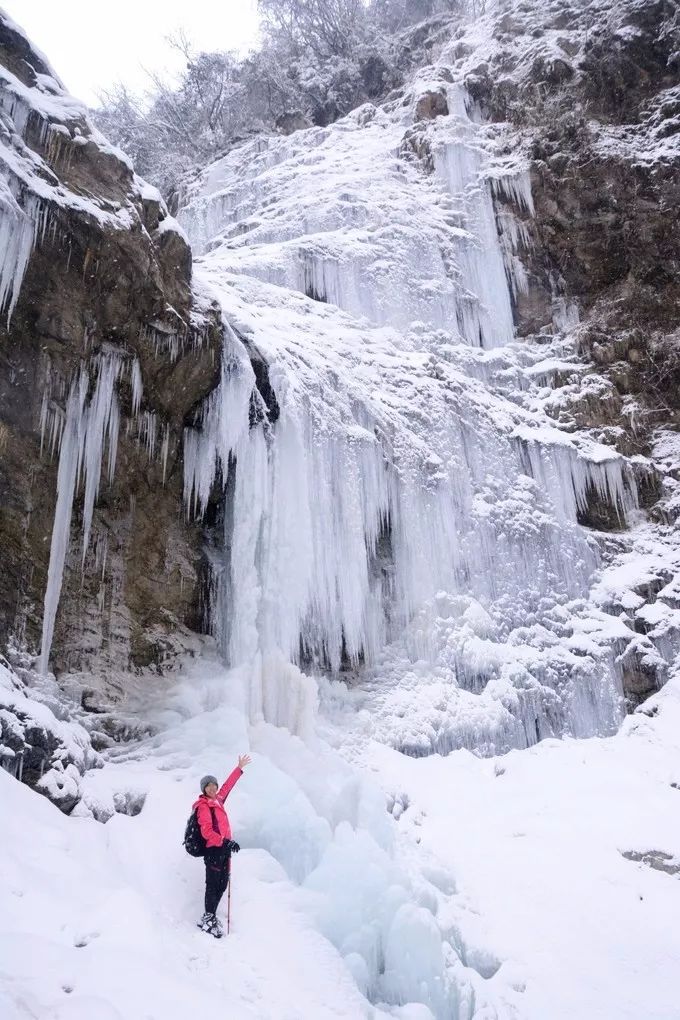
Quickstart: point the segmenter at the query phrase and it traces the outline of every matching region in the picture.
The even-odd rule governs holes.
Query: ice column
[[[464,225],[470,234],[469,239],[461,244],[458,263],[463,287],[467,294],[459,300],[458,317],[461,332],[470,344],[486,347],[502,346],[512,341],[514,334],[513,312],[502,250],[498,233],[490,186],[483,176],[483,153],[474,145],[474,126],[468,116],[465,104],[465,92],[460,86],[450,86],[447,93],[450,107],[457,118],[457,138],[439,142],[434,149],[435,171],[460,208]]]
[[[116,353],[105,353],[97,358],[97,379],[93,395],[88,403],[89,374],[84,366],[72,384],[67,403],[65,424],[62,432],[57,482],[57,499],[53,526],[47,584],[44,602],[42,637],[38,669],[42,673],[47,672],[57,610],[62,587],[64,566],[69,544],[73,504],[80,479],[84,478],[83,538],[82,559],[84,563],[88,547],[94,506],[99,490],[104,449],[108,442],[108,477],[111,482],[114,473],[119,427],[119,412],[115,389],[123,363]]]
[[[0,312],[7,312],[8,323],[11,318],[34,242],[36,224],[32,215],[38,212],[38,200],[30,195],[27,200],[28,212],[21,208],[14,196],[8,182],[0,176]]]

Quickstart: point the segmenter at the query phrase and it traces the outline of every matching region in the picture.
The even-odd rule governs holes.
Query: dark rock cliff
[[[121,368],[117,390],[120,418],[116,471],[110,485],[103,470],[89,545],[81,568],[81,498],[77,496],[50,663],[58,672],[91,669],[105,676],[113,692],[116,671],[162,663],[173,650],[167,636],[198,625],[200,536],[197,528],[187,524],[182,511],[181,435],[194,407],[214,385],[218,369],[219,323],[211,307],[197,307],[191,292],[191,253],[181,231],[168,215],[160,195],[137,178],[124,155],[112,149],[91,126],[82,108],[63,93],[51,70],[11,23],[0,17],[0,61],[7,70],[3,72],[0,171],[25,218],[32,218],[35,241],[9,323],[4,314],[0,327],[0,646],[12,640],[38,650],[57,488],[57,456],[50,455],[51,431],[63,428],[65,402],[72,383],[85,369],[91,393],[102,353],[114,354]],[[132,374],[136,360],[143,390],[139,407],[133,409]]]

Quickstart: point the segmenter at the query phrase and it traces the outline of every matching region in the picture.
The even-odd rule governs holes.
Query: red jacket
[[[229,820],[223,805],[227,797],[242,774],[242,770],[237,766],[231,773],[217,793],[215,799],[210,799],[203,793],[194,804],[192,809],[196,810],[199,826],[207,847],[220,847],[225,840],[231,840],[231,830]],[[216,822],[219,829],[219,834],[213,827],[211,807],[213,808]]]

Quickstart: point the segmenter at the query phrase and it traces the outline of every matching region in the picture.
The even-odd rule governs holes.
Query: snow
[[[660,715],[651,719],[652,706],[629,718],[615,738],[580,741],[545,741],[526,752],[512,752],[501,760],[483,761],[462,750],[446,757],[408,758],[374,742],[367,746],[360,760],[384,784],[407,798],[408,808],[400,817],[398,826],[454,873],[457,889],[450,905],[461,907],[461,934],[493,960],[512,962],[522,979],[521,1017],[557,1020],[646,1016],[666,1020],[677,1016],[676,972],[680,945],[675,919],[680,901],[678,878],[623,857],[626,852],[664,851],[672,862],[680,847],[678,749],[680,689],[674,679],[655,700]]]
[[[155,735],[121,749],[103,769],[86,774],[81,802],[70,820],[6,775],[0,774],[9,824],[0,851],[4,878],[0,906],[0,944],[8,981],[3,982],[4,1016],[18,1018],[24,1005],[40,1015],[114,1016],[126,1020],[141,1016],[171,1020],[195,1009],[220,1008],[240,1017],[381,1017],[393,1015],[390,1006],[429,1005],[412,1013],[417,1017],[449,1017],[461,993],[470,996],[479,976],[461,962],[436,920],[436,897],[425,879],[408,873],[394,846],[394,827],[380,793],[313,734],[305,742],[263,722],[249,728],[237,704],[248,688],[242,679],[205,657],[166,698],[163,711],[152,707],[158,691],[135,706],[154,727]],[[202,905],[202,865],[184,855],[180,835],[201,774],[229,761],[248,747],[255,756],[227,803],[241,853],[234,859],[233,930],[226,943],[214,943],[194,927]],[[134,817],[115,810],[133,802],[144,805]],[[103,827],[92,815],[110,818]],[[488,1000],[480,988],[480,1006]]]
[[[81,774],[98,763],[98,756],[92,747],[89,734],[77,721],[66,719],[54,691],[49,689],[37,692],[27,686],[0,656],[0,766],[21,781],[25,766],[39,772],[37,788],[50,796],[55,803],[76,801],[80,793]]]
[[[359,743],[349,740],[339,687],[305,739],[261,721],[250,725],[240,706],[248,697],[247,677],[228,672],[206,653],[161,700],[150,677],[126,708],[147,720],[153,735],[110,753],[108,763],[82,779],[83,798],[70,819],[0,770],[5,823],[0,859],[4,879],[0,893],[1,998],[3,1019],[15,1020],[26,1015],[178,1020],[192,1010],[220,1009],[239,1017],[278,1020],[308,1017],[530,1020],[648,1016],[668,1020],[676,1015],[675,963],[680,952],[675,918],[680,902],[678,879],[643,862],[661,854],[668,867],[680,856],[679,761],[680,686],[675,679],[615,736],[584,741],[547,739],[529,750],[483,760],[464,750],[415,759],[400,754],[370,734]],[[238,753],[248,749],[254,759],[227,802],[234,834],[243,849],[234,859],[231,935],[216,943],[193,926],[202,909],[202,864],[185,856],[180,837],[200,776],[209,770],[227,774]]]
[[[140,826],[119,815],[104,828],[93,822],[55,818],[55,809],[45,802],[27,804],[32,795],[1,774],[4,804],[14,820],[21,820],[28,807],[32,820],[32,840],[27,840],[13,822],[7,836],[16,848],[3,858],[3,905],[0,943],[4,970],[12,976],[0,999],[3,1017],[12,1020],[31,1015],[94,1020],[129,1020],[141,1016],[172,1020],[197,1010],[249,1018],[310,1016],[357,1018],[375,1015],[362,1000],[334,949],[311,930],[281,869],[264,851],[244,852],[234,865],[234,928],[228,946],[206,944],[206,936],[195,929],[194,919],[200,900],[200,867],[170,848],[178,844],[175,831],[146,846]],[[161,872],[154,863],[160,859],[172,865]]]
[[[161,220],[157,229],[156,234],[157,237],[165,233],[173,233],[179,236],[185,243],[189,243],[188,238],[184,230],[176,219],[168,214]]]

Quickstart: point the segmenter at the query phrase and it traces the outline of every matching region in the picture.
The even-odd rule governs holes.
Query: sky
[[[96,104],[98,92],[121,80],[134,91],[143,91],[148,80],[145,69],[170,75],[181,67],[182,61],[167,44],[166,37],[182,29],[198,49],[245,51],[255,43],[257,30],[256,0],[115,0],[114,4],[106,5],[88,0],[0,0],[0,4],[11,18],[18,23],[47,58],[70,92],[91,104]]]

